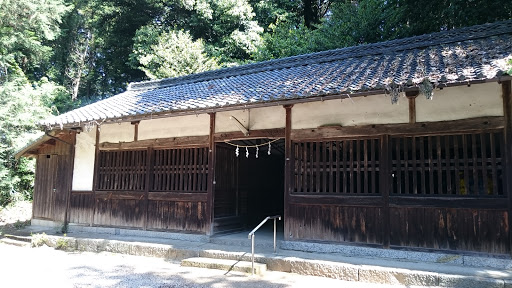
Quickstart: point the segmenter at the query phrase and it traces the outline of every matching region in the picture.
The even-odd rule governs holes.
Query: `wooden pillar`
[[[414,124],[412,123],[416,123],[416,111],[415,100],[419,93],[419,91],[414,90],[412,91],[406,91],[406,97],[408,98],[409,110],[409,123]]]
[[[214,207],[215,175],[215,141],[214,137],[215,133],[215,113],[210,113],[210,124],[209,139],[208,174],[207,196],[206,209],[206,218],[207,216],[206,225],[207,225],[206,232],[207,235],[213,235],[214,215]]]
[[[153,173],[153,166],[154,160],[153,153],[153,149],[154,148],[150,147],[147,149],[146,170],[146,184],[144,192],[144,209],[143,213],[144,217],[143,222],[143,230],[147,230],[148,223],[148,218],[149,192],[150,188],[152,185],[152,180],[151,176]]]
[[[501,82],[502,90],[503,106],[505,126],[504,130],[505,150],[505,162],[504,177],[505,181],[504,185],[505,189],[504,193],[508,198],[508,223],[512,223],[512,103],[511,80]],[[509,224],[509,250],[512,255],[512,231]]]
[[[99,161],[98,161],[100,150],[99,151],[100,133],[100,129],[99,125],[96,125],[96,130],[95,149],[94,168],[92,194],[93,199],[92,200],[92,205],[93,205],[90,219],[90,226],[94,226],[94,218],[97,202],[96,197],[96,193],[98,177],[98,172]]]
[[[70,165],[67,177],[68,184],[66,204],[64,222],[64,226],[67,227],[69,222],[69,215],[71,195],[73,178],[74,176],[74,162],[75,158],[76,142],[76,135],[77,133],[73,131],[72,133],[71,131],[72,138],[71,145],[69,145],[70,153],[70,161],[69,165]]]
[[[284,239],[289,241],[289,233],[287,225],[288,221],[289,211],[289,196],[291,192],[292,187],[291,183],[293,170],[292,162],[291,145],[291,129],[292,129],[291,125],[292,109],[293,105],[287,105],[283,106],[286,111],[285,130],[285,171],[284,175],[285,179],[284,184],[284,213],[283,217],[284,225]]]
[[[381,138],[381,145],[380,168],[382,172],[381,177],[381,187],[383,202],[383,219],[382,236],[383,248],[390,248],[390,215],[389,198],[391,183],[391,178],[392,176],[390,172],[391,165],[390,156],[391,152],[389,148],[389,135],[383,135]]]
[[[133,125],[134,125],[134,141],[138,141],[139,127],[139,125],[140,121],[134,121],[130,123]]]

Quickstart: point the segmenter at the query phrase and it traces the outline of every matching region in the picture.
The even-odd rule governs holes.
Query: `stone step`
[[[22,247],[30,247],[30,243],[28,242],[23,241],[15,240],[8,238],[1,238],[0,241],[0,243]]]
[[[23,236],[17,235],[5,234],[4,237],[13,240],[24,242],[30,243],[32,238],[31,236]]]
[[[251,274],[252,264],[251,262],[245,261],[233,260],[219,259],[200,257],[193,257],[181,261],[181,266],[203,268],[224,270],[227,271],[233,271],[242,272],[246,273]],[[261,275],[265,273],[267,269],[267,265],[259,263],[254,263],[254,274]]]

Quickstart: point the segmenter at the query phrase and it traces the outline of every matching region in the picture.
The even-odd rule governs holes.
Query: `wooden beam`
[[[317,194],[311,195],[303,195],[293,194],[289,196],[289,203],[295,205],[335,205],[342,206],[359,207],[357,206],[366,207],[382,207],[383,203],[383,200],[381,196],[354,196],[352,195],[347,197],[345,194],[336,196],[328,195],[321,195]]]
[[[359,126],[347,126],[343,127],[337,126],[331,126],[307,129],[291,130],[291,139],[295,141],[300,141],[324,139],[331,139],[343,137],[362,137],[378,135],[419,135],[442,134],[447,133],[451,134],[473,132],[487,131],[491,129],[503,129],[505,122],[502,116],[495,117],[483,117],[450,121],[397,124],[369,125]]]
[[[250,135],[246,136],[240,131],[228,132],[219,133],[215,133],[214,137],[216,142],[220,142],[232,140],[256,139],[261,138],[268,138],[272,139],[279,138],[285,138],[285,128],[274,128],[276,129],[254,130],[250,131]]]
[[[285,229],[284,230],[284,239],[287,240],[290,238],[288,228],[287,230],[287,225],[289,222],[288,215],[289,217],[289,207],[290,209],[289,197],[292,191],[291,192],[292,187],[291,182],[293,172],[291,147],[292,143],[291,141],[292,121],[292,109],[293,105],[286,105],[282,107],[286,110],[285,123],[285,154],[284,189],[284,215],[283,220]]]
[[[206,223],[207,235],[212,235],[214,226],[214,207],[215,175],[215,162],[216,158],[215,147],[215,141],[214,137],[215,133],[215,127],[216,113],[210,113],[210,126],[208,140],[209,147],[208,160],[208,179],[207,192],[206,215],[207,219]]]
[[[184,137],[178,137],[164,138],[143,140],[131,142],[109,143],[110,142],[101,143],[99,147],[102,150],[112,150],[135,149],[146,149],[150,147],[155,148],[163,148],[186,147],[207,147],[209,144],[209,136],[188,136]]]
[[[390,207],[426,207],[449,208],[475,209],[498,210],[504,210],[508,209],[508,203],[501,198],[482,198],[442,197],[421,197],[415,196],[411,197],[403,196],[395,196],[389,198]]]
[[[207,202],[207,193],[191,193],[171,192],[150,192],[149,195],[149,200],[167,201],[180,202]]]
[[[512,223],[512,145],[512,95],[511,80],[501,82],[502,92],[503,105],[505,128],[504,127],[505,150],[505,166],[503,179],[505,179],[504,184],[505,191],[504,195],[508,197],[508,223]],[[512,230],[509,225],[509,244],[509,251],[512,256]]]

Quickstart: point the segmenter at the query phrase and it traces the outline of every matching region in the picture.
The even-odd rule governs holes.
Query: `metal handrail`
[[[263,225],[269,220],[274,220],[274,253],[276,253],[276,219],[281,220],[281,216],[279,215],[275,215],[277,216],[268,216],[257,226],[248,234],[248,239],[251,239],[252,259],[252,267],[251,272],[252,270],[252,275],[254,275],[254,246],[255,232]]]

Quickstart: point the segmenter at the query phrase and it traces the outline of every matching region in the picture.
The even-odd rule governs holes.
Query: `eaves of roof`
[[[194,74],[181,77],[135,83],[130,84],[127,91],[109,98],[45,120],[39,124],[49,129],[56,127],[76,127],[88,122],[117,121],[129,121],[177,115],[237,109],[241,107],[257,107],[343,97],[356,97],[360,95],[381,94],[391,87],[400,87],[404,89],[414,89],[426,78],[435,86],[442,87],[500,80],[506,78],[507,61],[512,58],[512,20],[475,26],[414,37],[302,55]]]

